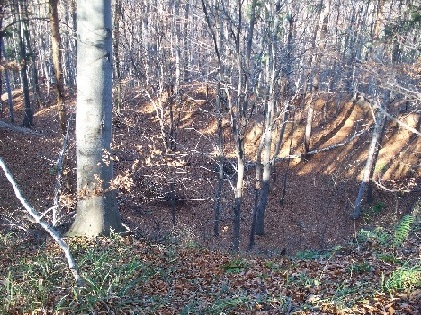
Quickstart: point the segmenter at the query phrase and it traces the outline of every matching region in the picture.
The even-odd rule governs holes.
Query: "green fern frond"
[[[412,225],[414,221],[414,217],[411,215],[405,215],[400,221],[395,230],[394,235],[394,246],[397,247],[401,245],[402,245],[402,243],[406,241],[409,235],[411,228]]]

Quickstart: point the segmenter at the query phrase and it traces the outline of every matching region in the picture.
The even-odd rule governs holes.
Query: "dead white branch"
[[[301,158],[305,156],[313,155],[324,152],[336,149],[336,148],[344,146],[348,144],[354,140],[356,138],[366,133],[369,129],[370,128],[366,128],[356,133],[344,141],[340,143],[330,145],[324,148],[311,150],[306,155],[302,154],[298,154],[288,155],[284,157],[276,158],[274,159],[275,163],[277,161],[281,161],[286,159],[290,159]]]
[[[402,193],[411,193],[421,191],[421,188],[415,188],[415,187],[411,189],[409,188],[401,188],[403,187],[395,188],[390,188],[383,184],[382,180],[379,176],[377,180],[373,180],[373,184],[374,182],[378,188],[385,191],[395,193],[397,192]]]
[[[346,145],[353,141],[356,138],[366,133],[369,129],[364,129],[357,133],[355,133],[355,134],[344,141],[340,143],[334,144],[331,145],[321,149],[314,149],[307,153],[307,155],[313,155],[319,153],[324,152],[338,148]]]
[[[366,101],[373,110],[378,110],[382,113],[388,118],[394,121],[401,126],[406,129],[419,136],[421,136],[421,132],[414,128],[408,125],[390,114],[384,109],[375,102],[371,99],[373,98],[368,97],[363,93],[361,93],[362,98]]]
[[[69,268],[72,274],[76,281],[76,283],[79,287],[83,282],[83,281],[78,272],[76,264],[71,254],[70,250],[68,246],[60,236],[58,232],[42,218],[42,217],[29,203],[23,196],[18,186],[11,173],[6,166],[2,158],[0,156],[0,166],[3,170],[6,177],[12,185],[15,195],[19,199],[21,203],[36,223],[40,224],[43,229],[50,234],[52,238],[56,241],[59,246],[63,251],[67,260]]]

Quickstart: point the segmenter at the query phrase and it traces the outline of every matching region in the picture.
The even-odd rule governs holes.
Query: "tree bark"
[[[330,1],[324,4],[323,0],[320,0],[320,9],[319,24],[316,28],[315,34],[312,45],[315,52],[313,53],[311,65],[313,68],[312,87],[311,91],[312,93],[310,98],[304,137],[304,155],[306,156],[310,149],[312,130],[312,124],[314,116],[314,109],[315,105],[314,98],[314,94],[319,91],[320,79],[320,66],[322,54],[324,51],[326,45],[326,41],[327,27],[329,15],[330,5]],[[321,8],[325,5],[324,9]],[[318,43],[316,46],[316,42]]]
[[[264,235],[265,231],[265,226],[264,222],[265,216],[265,212],[268,198],[270,182],[271,166],[270,157],[271,153],[272,133],[272,127],[268,126],[263,136],[264,138],[263,174],[262,177],[262,184],[259,201],[257,209],[256,220],[256,235]],[[275,101],[271,101],[268,103],[272,103]],[[270,121],[274,118],[269,118]],[[268,114],[269,116],[272,114]]]
[[[265,226],[264,222],[270,184],[270,178],[272,167],[271,158],[272,140],[276,103],[279,96],[275,89],[276,82],[278,79],[280,71],[278,70],[277,61],[277,42],[278,38],[277,33],[280,21],[278,17],[279,12],[280,2],[278,2],[267,15],[274,15],[273,25],[271,25],[272,31],[273,34],[269,43],[268,56],[269,73],[267,74],[268,82],[267,81],[268,88],[266,93],[267,103],[265,114],[264,132],[262,136],[263,140],[263,170],[261,192],[260,190],[258,205],[256,211],[256,222],[255,233],[258,235],[264,235],[265,231]]]
[[[221,103],[220,96],[221,90],[220,85],[221,85],[219,80],[217,84],[216,99],[216,109],[218,117],[217,119],[218,129],[218,149],[219,153],[218,160],[218,178],[217,187],[215,195],[214,214],[214,236],[217,237],[219,236],[219,231],[220,221],[222,209],[222,202],[223,186],[224,174],[223,165],[224,161],[223,138],[222,113]]]
[[[61,60],[60,41],[61,41],[59,28],[58,5],[59,0],[49,0],[49,9],[50,27],[52,36],[51,45],[51,51],[53,63],[55,77],[56,83],[57,93],[58,115],[60,128],[62,135],[66,135],[66,110],[64,102],[64,91],[62,69]]]
[[[20,59],[21,63],[20,72],[22,87],[22,91],[24,102],[24,116],[22,125],[29,128],[33,126],[33,112],[30,101],[29,84],[27,74],[27,61],[25,41],[24,34],[24,27],[22,10],[20,2],[15,5],[16,16],[19,22],[17,23],[18,31],[18,43],[19,47]]]
[[[0,3],[0,30],[2,29],[3,25],[3,13],[4,15],[3,7],[3,3]],[[0,70],[0,97],[3,93],[3,70]],[[3,32],[0,32],[0,62],[1,62],[3,57],[2,54],[1,44],[3,41]],[[0,119],[3,119],[3,103],[1,99],[0,100]]]
[[[310,150],[310,145],[312,130],[312,125],[314,114],[314,107],[315,105],[313,99],[313,93],[310,98],[308,107],[307,116],[304,138],[304,149],[303,156],[304,154],[305,158]]]
[[[68,233],[69,236],[81,235],[94,236],[102,234],[108,235],[112,232],[123,232],[123,228],[117,206],[115,191],[109,186],[113,176],[113,169],[111,157],[112,121],[112,35],[111,0],[78,0],[77,32],[78,36],[77,63],[77,106],[76,127],[77,149],[77,184],[78,198],[76,218]]]
[[[13,123],[15,122],[14,115],[14,110],[13,97],[12,90],[10,82],[9,72],[8,68],[4,70],[5,79],[6,91],[8,96],[8,100],[9,114],[10,122]],[[4,57],[6,56],[6,55],[3,38],[0,38],[0,50],[1,50]]]
[[[28,3],[24,2],[25,7],[24,10],[25,14],[25,18],[23,22],[24,29],[23,31],[26,49],[27,51],[27,56],[31,58],[32,63],[30,68],[31,72],[32,86],[32,96],[33,104],[36,104],[37,109],[42,107],[41,96],[41,92],[39,84],[37,65],[37,61],[35,52],[32,47],[30,37],[30,32],[28,12],[27,4]]]
[[[372,135],[365,167],[364,168],[362,179],[356,199],[354,203],[354,210],[351,215],[353,219],[357,219],[361,216],[363,196],[367,188],[370,184],[371,178],[372,173],[373,175],[373,170],[376,164],[377,152],[379,148],[381,140],[382,130],[385,123],[385,117],[384,112],[378,111],[376,116],[375,127]]]
[[[114,55],[115,69],[116,89],[117,89],[116,94],[116,108],[118,113],[121,114],[122,104],[122,82],[121,78],[120,59],[119,49],[120,43],[120,21],[122,14],[121,4],[121,0],[115,0],[114,9],[114,23],[113,28],[114,26],[113,49]]]
[[[202,9],[205,15],[207,25],[210,31],[214,47],[218,62],[218,72],[216,92],[215,107],[217,115],[218,133],[218,154],[219,152],[218,161],[218,177],[217,188],[215,193],[214,216],[214,236],[219,237],[219,230],[222,208],[223,181],[224,179],[224,150],[223,127],[222,123],[223,115],[223,111],[221,101],[223,91],[221,88],[222,68],[221,57],[221,45],[222,31],[217,29],[211,22],[207,7],[205,1],[201,0],[202,5]],[[186,6],[185,16],[186,22],[188,16],[186,15],[189,9],[188,3]],[[184,73],[184,79],[186,79],[188,72],[185,66]],[[184,34],[187,35],[187,26],[185,23],[184,28]],[[184,59],[186,67],[189,60],[185,57]],[[187,50],[186,40],[184,44]]]
[[[249,243],[248,250],[252,250],[255,244],[256,227],[257,221],[257,217],[259,202],[259,197],[261,192],[262,186],[262,153],[264,146],[264,142],[265,138],[264,135],[260,135],[260,141],[259,145],[256,150],[256,155],[255,178],[255,200],[253,209],[252,214],[252,219],[250,232],[249,239]]]
[[[237,159],[237,183],[235,191],[235,197],[233,209],[233,252],[239,252],[240,236],[241,209],[243,195],[244,171],[245,171],[244,162],[244,140],[239,140],[237,146],[238,146]]]
[[[247,119],[246,115],[248,104],[247,98],[242,94],[247,84],[243,78],[244,72],[242,65],[242,58],[241,53],[240,38],[242,31],[241,25],[242,21],[242,16],[243,2],[239,0],[237,3],[238,23],[236,27],[235,43],[236,51],[236,63],[238,78],[235,105],[230,102],[230,110],[233,132],[235,141],[237,160],[237,182],[235,192],[235,197],[233,209],[233,252],[239,252],[240,234],[241,208],[243,197],[243,191],[245,171],[245,167],[244,163],[245,157],[245,135],[247,124]],[[251,41],[253,37],[249,35],[255,28],[250,25],[248,30],[248,37]],[[246,60],[246,64],[249,66],[249,60]]]

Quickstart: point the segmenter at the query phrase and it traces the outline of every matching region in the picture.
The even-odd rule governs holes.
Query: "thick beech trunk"
[[[112,231],[120,233],[123,229],[117,208],[116,193],[110,186],[113,175],[111,156],[112,123],[112,45],[111,0],[78,0],[77,29],[78,35],[77,64],[77,110],[76,127],[77,149],[77,184],[78,198],[76,219],[68,233],[69,236],[80,235],[94,236],[102,234],[109,235]]]

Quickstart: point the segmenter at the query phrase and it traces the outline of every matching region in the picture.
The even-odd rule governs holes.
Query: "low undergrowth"
[[[387,230],[379,228],[369,231],[361,230],[353,243],[324,251],[308,251],[299,253],[293,257],[283,257],[267,259],[245,256],[233,256],[228,254],[172,244],[153,244],[130,237],[119,237],[87,239],[82,238],[68,240],[84,280],[84,287],[74,287],[73,279],[57,246],[49,241],[39,246],[24,243],[12,234],[0,234],[0,258],[2,266],[0,277],[0,314],[228,314],[303,314],[354,314],[379,313],[415,314],[420,311],[421,299],[420,224],[404,216],[395,229]]]

